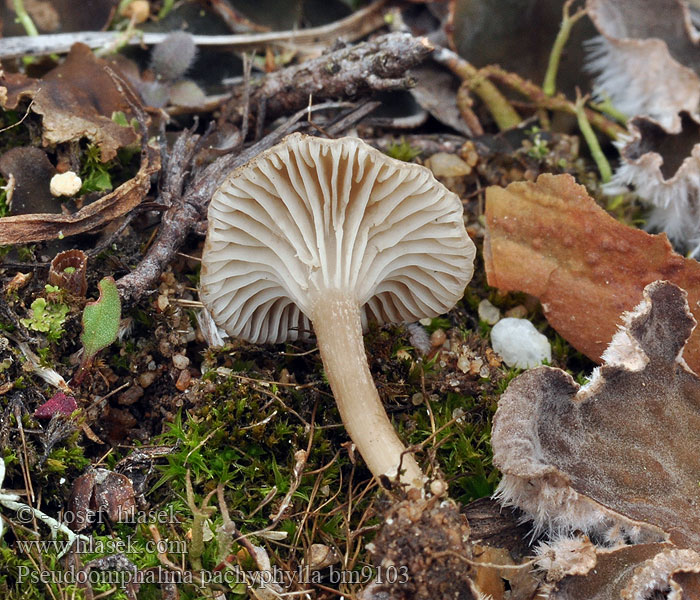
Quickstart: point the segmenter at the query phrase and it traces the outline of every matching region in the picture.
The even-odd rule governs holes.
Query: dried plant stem
[[[576,105],[560,93],[554,96],[547,96],[539,86],[530,81],[525,79],[514,73],[505,70],[498,66],[492,65],[479,70],[480,72],[491,79],[495,79],[531,100],[537,107],[576,115]],[[614,140],[626,132],[624,128],[594,110],[584,109],[588,121],[602,133]]]
[[[598,140],[592,128],[587,116],[584,106],[588,96],[582,97],[577,89],[577,99],[575,105],[577,119],[579,128],[588,146],[592,156],[598,167],[603,183],[609,182],[612,177],[612,171],[610,165],[601,148]]]
[[[17,20],[24,28],[28,36],[38,36],[39,33],[36,27],[24,6],[23,0],[13,0],[13,8],[17,16]]]
[[[550,55],[547,69],[542,88],[544,93],[548,96],[553,96],[556,91],[556,80],[562,51],[568,41],[573,25],[587,13],[587,9],[583,8],[579,9],[574,15],[570,15],[569,10],[575,0],[567,0],[563,6],[563,17],[560,29],[553,45]]]
[[[432,56],[435,61],[447,67],[454,73],[484,102],[500,130],[504,130],[516,127],[523,120],[518,113],[493,83],[488,80],[476,67],[450,50],[441,48],[436,48]],[[459,109],[464,113],[464,105]]]

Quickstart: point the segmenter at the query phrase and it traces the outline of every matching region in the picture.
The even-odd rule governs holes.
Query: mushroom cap
[[[405,322],[441,314],[455,306],[472,276],[475,248],[465,231],[461,200],[436,181],[429,169],[390,158],[354,137],[327,140],[295,133],[233,172],[214,194],[209,207],[209,226],[203,254],[200,297],[219,326],[231,335],[256,343],[277,343],[306,336],[316,303],[330,290],[343,290],[362,307],[363,327],[369,322]]]

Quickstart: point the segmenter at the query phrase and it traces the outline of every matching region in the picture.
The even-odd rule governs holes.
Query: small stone
[[[420,319],[419,322],[422,326],[427,327],[431,325],[432,321],[432,319],[430,318],[422,318],[424,319]]]
[[[480,320],[485,322],[490,325],[494,325],[501,319],[500,310],[496,307],[487,299],[483,299],[478,306],[478,315]]]
[[[430,490],[433,495],[437,497],[443,496],[447,491],[447,484],[444,480],[435,479],[430,482]]]
[[[310,569],[314,571],[323,569],[340,561],[340,558],[334,549],[323,544],[316,543],[311,545],[309,552],[308,563]]]
[[[180,375],[179,375],[175,385],[179,391],[184,391],[188,388],[192,381],[192,377],[189,370],[187,369],[181,371]]]
[[[158,374],[154,371],[147,371],[138,376],[139,385],[143,388],[148,388],[155,380]]]
[[[144,391],[142,387],[138,385],[133,385],[124,392],[118,396],[117,401],[120,405],[128,406],[133,404],[137,402],[143,395]]]
[[[70,170],[64,173],[54,175],[50,181],[50,192],[54,197],[63,196],[74,196],[81,188],[82,182],[79,176]]]
[[[487,300],[485,299],[478,303],[480,304],[476,311],[479,313],[479,320],[484,321],[490,325],[494,325],[501,320],[501,311]]]
[[[189,365],[190,361],[188,357],[183,354],[174,354],[172,357],[172,362],[176,369],[182,370],[186,369]]]
[[[457,177],[469,175],[473,168],[458,156],[454,154],[439,152],[431,156],[424,164],[433,172],[436,177]]]
[[[493,328],[491,332],[491,341],[493,349],[501,356],[507,366],[525,369],[534,367],[546,361],[551,361],[551,346],[546,336],[538,332],[532,323],[525,319],[506,318],[499,321]]]
[[[470,372],[471,363],[471,359],[465,354],[461,354],[458,359],[457,363],[457,367],[464,373]]]
[[[444,330],[440,329],[436,329],[430,336],[430,342],[432,347],[436,348],[441,347],[445,343],[446,339],[446,334]]]
[[[156,304],[157,309],[161,312],[164,312],[169,306],[170,305],[169,300],[167,296],[163,294],[162,294],[158,296]]]
[[[515,318],[526,318],[528,311],[524,305],[520,304],[508,310],[505,314],[506,317]]]

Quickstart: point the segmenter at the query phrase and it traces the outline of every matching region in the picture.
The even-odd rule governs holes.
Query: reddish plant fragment
[[[101,468],[91,469],[75,480],[69,502],[69,514],[73,517],[72,522],[68,523],[72,530],[78,532],[97,522],[103,522],[103,517],[107,516],[111,522],[129,520],[133,518],[136,505],[133,485],[130,479],[122,474]]]
[[[70,415],[78,408],[76,400],[73,396],[68,396],[62,392],[56,392],[49,400],[38,407],[34,413],[34,417],[40,419],[49,419],[57,414]]]
[[[641,301],[644,287],[651,282],[660,279],[671,281],[687,291],[691,312],[700,319],[700,263],[674,253],[665,235],[651,235],[618,222],[597,205],[570,175],[540,175],[536,183],[524,182],[513,183],[506,188],[490,187],[486,193],[486,213],[487,229],[484,247],[484,257],[488,283],[504,291],[522,291],[540,298],[547,320],[570,344],[597,363],[621,323],[620,314],[632,309]],[[694,332],[685,348],[684,358],[692,370],[700,373],[700,333]]]

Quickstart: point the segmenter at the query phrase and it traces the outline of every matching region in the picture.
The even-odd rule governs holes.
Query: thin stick
[[[341,37],[348,41],[355,41],[384,25],[383,10],[388,0],[380,0],[365,8],[356,12],[346,18],[324,26],[292,31],[225,35],[194,35],[194,43],[198,46],[228,46],[241,50],[247,50],[264,47],[270,44],[304,46],[319,48],[325,47]],[[122,36],[122,32],[106,32],[87,31],[82,32],[42,35],[19,36],[0,39],[0,58],[7,58],[68,52],[74,43],[81,42],[94,49],[104,47]],[[170,34],[164,33],[142,33],[133,35],[126,43],[132,45],[155,45],[160,43]]]
[[[584,105],[587,99],[587,96],[582,97],[579,90],[577,88],[577,99],[575,104],[577,121],[580,130],[588,146],[592,156],[599,170],[602,182],[606,183],[610,181],[612,177],[612,171],[609,163],[602,150],[595,134],[584,110]]]
[[[542,88],[544,92],[547,96],[553,96],[556,91],[556,79],[562,52],[570,36],[573,25],[587,13],[587,8],[580,8],[572,17],[568,11],[575,0],[567,0],[563,7],[563,17],[560,29],[554,43],[550,54],[549,61]]]

